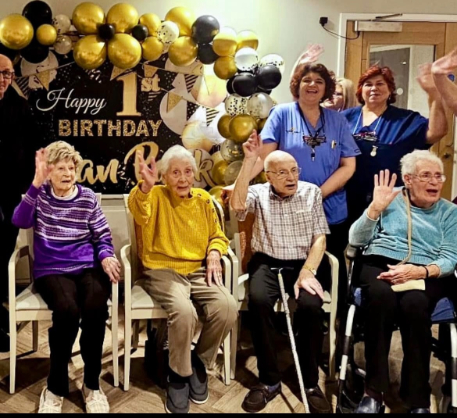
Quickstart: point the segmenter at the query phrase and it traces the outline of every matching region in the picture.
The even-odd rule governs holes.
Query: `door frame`
[[[344,38],[346,35],[347,22],[355,20],[370,20],[382,15],[388,15],[388,13],[340,13],[338,33],[340,36],[338,40],[337,67],[337,74],[340,75],[345,73],[345,64],[346,46],[347,40]],[[429,14],[403,14],[401,15],[386,19],[384,21],[398,21],[405,22],[409,21],[418,22],[426,22],[457,23],[457,15]],[[451,199],[457,196],[457,134],[456,117],[453,118],[454,147],[451,194]]]

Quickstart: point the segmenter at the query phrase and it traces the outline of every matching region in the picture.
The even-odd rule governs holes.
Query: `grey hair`
[[[405,175],[410,174],[414,174],[416,171],[417,162],[425,160],[438,165],[443,173],[444,169],[443,163],[440,158],[433,153],[429,151],[425,150],[416,150],[403,156],[400,161],[401,169],[401,174],[404,181]]]
[[[159,176],[162,180],[164,174],[169,170],[170,164],[173,159],[182,160],[187,160],[191,164],[194,174],[198,173],[197,172],[197,167],[195,159],[191,152],[182,146],[180,145],[174,145],[167,150],[163,155],[161,159],[157,164]]]

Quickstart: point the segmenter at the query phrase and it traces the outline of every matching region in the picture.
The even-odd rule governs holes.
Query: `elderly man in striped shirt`
[[[248,212],[255,213],[251,246],[254,254],[248,265],[249,279],[249,308],[252,326],[251,333],[258,362],[259,383],[253,387],[247,395],[242,406],[247,412],[259,412],[271,400],[281,392],[281,380],[274,341],[274,306],[280,295],[278,279],[270,269],[276,267],[291,267],[283,273],[286,291],[298,302],[293,324],[298,334],[297,342],[299,358],[311,413],[331,413],[331,407],[318,385],[318,361],[322,350],[323,334],[323,315],[321,307],[323,302],[323,278],[315,275],[323,256],[326,245],[326,235],[329,231],[322,204],[322,196],[319,187],[307,182],[299,181],[300,167],[291,155],[282,151],[274,151],[265,159],[264,166],[268,183],[249,186],[250,173],[261,152],[262,139],[254,132],[243,146],[245,157],[231,199],[231,205],[240,221],[244,220]]]

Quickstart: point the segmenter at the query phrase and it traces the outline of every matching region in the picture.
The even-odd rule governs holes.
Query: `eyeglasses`
[[[422,173],[418,175],[413,174],[413,176],[418,178],[421,182],[429,182],[434,178],[438,183],[442,183],[446,180],[446,176],[443,174],[436,174],[426,173]]]
[[[188,170],[186,169],[183,174],[181,171],[177,170],[175,170],[169,174],[172,178],[177,179],[181,177],[183,175],[188,178],[192,177],[194,174],[193,170]]]
[[[291,171],[285,170],[281,170],[277,172],[271,171],[266,171],[266,173],[271,173],[275,174],[277,179],[279,180],[287,178],[290,175],[288,174],[292,174],[294,177],[298,177],[299,176],[301,172],[301,168],[299,167],[295,167],[290,170]]]
[[[0,71],[0,74],[6,79],[11,79],[14,75],[14,70],[13,72],[8,70],[2,70],[4,71]]]

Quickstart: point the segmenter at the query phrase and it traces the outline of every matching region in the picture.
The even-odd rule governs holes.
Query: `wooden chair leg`
[[[17,332],[15,319],[13,323],[10,319],[10,394],[14,394],[15,392],[16,369],[17,341]]]
[[[132,330],[132,322],[129,315],[125,318],[124,339],[124,391],[128,391],[129,389],[130,370],[131,352]]]
[[[32,331],[33,347],[33,351],[36,352],[38,351],[39,331],[39,321],[32,321]]]

